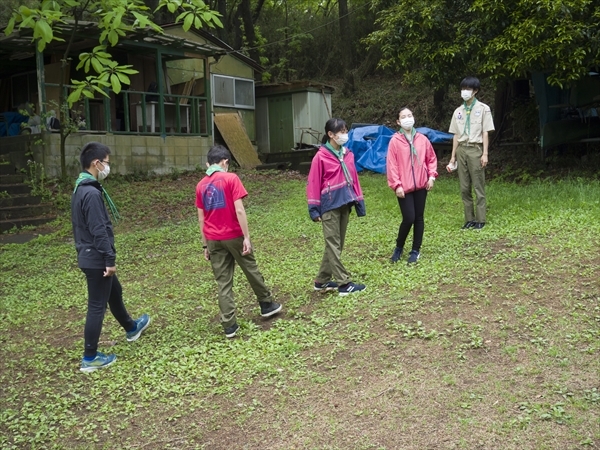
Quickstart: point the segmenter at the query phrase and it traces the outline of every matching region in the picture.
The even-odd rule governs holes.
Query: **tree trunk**
[[[495,127],[494,137],[494,141],[499,140],[503,132],[509,124],[507,122],[508,114],[510,110],[510,103],[511,85],[506,81],[499,81],[496,86],[493,115],[492,115]]]
[[[227,25],[226,21],[227,15],[227,4],[226,0],[217,0],[216,7],[217,12],[221,13],[221,17],[223,24],[223,28],[215,28],[217,36],[223,41],[227,41],[228,36],[226,31]]]
[[[343,91],[345,95],[351,94],[355,91],[354,76],[354,67],[352,46],[352,37],[349,14],[348,13],[348,0],[338,0],[339,10],[340,42],[339,47],[343,58],[342,65],[344,73],[343,74],[344,82]]]
[[[434,111],[433,116],[435,120],[440,119],[443,114],[443,104],[447,91],[447,87],[438,87],[434,92],[433,99]]]
[[[255,48],[257,44],[256,41],[256,37],[253,20],[253,15],[251,7],[250,0],[242,0],[240,5],[240,9],[242,21],[244,26],[244,31],[246,39],[247,44],[249,47],[248,54],[254,61],[259,62],[259,51]]]

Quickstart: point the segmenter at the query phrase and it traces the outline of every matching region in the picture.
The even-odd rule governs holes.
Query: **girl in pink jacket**
[[[414,118],[411,110],[405,107],[400,110],[397,122],[401,127],[399,132],[393,135],[388,148],[386,168],[388,184],[395,193],[399,204],[402,216],[402,221],[400,225],[395,248],[391,258],[391,263],[396,263],[402,256],[406,239],[410,230],[414,224],[412,249],[409,254],[408,264],[413,264],[417,262],[420,256],[420,251],[424,230],[424,215],[427,193],[433,186],[437,175],[437,158],[434,150],[428,138],[414,129]]]
[[[307,182],[307,195],[309,215],[313,222],[321,222],[325,243],[325,249],[321,265],[314,282],[314,291],[328,291],[337,290],[339,295],[344,296],[365,290],[365,285],[352,282],[350,275],[341,261],[342,252],[351,209],[354,207],[358,216],[362,216],[366,214],[363,196],[354,162],[354,155],[344,145],[348,140],[347,124],[342,119],[332,118],[325,125],[325,138],[323,144],[313,158]]]

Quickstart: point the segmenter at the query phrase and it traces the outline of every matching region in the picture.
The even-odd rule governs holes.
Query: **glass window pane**
[[[234,106],[234,81],[232,78],[228,78],[215,75],[213,78],[214,82],[215,104],[222,105],[230,106]]]
[[[253,81],[237,79],[235,81],[235,105],[243,106],[254,107],[254,85]]]

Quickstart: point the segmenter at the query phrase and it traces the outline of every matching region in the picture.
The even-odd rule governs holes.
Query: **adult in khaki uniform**
[[[460,84],[463,104],[454,111],[450,125],[449,132],[454,134],[451,159],[448,168],[448,172],[457,161],[461,193],[464,209],[465,223],[462,228],[467,229],[473,228],[479,230],[483,228],[486,222],[485,169],[488,159],[489,132],[495,130],[489,106],[477,100],[476,95],[480,89],[480,81],[474,77],[465,77]],[[472,190],[475,190],[476,202],[474,209],[472,194]]]

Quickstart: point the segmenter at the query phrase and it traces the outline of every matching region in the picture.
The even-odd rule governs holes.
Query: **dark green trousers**
[[[271,292],[265,284],[264,279],[259,270],[255,259],[253,253],[246,255],[242,255],[243,245],[243,236],[232,240],[214,241],[208,240],[207,245],[210,255],[210,260],[214,276],[218,286],[218,297],[221,314],[220,319],[224,328],[229,327],[236,323],[236,307],[233,292],[233,282],[235,263],[236,261],[244,273],[259,302],[272,302]]]
[[[341,254],[343,249],[350,211],[350,207],[348,205],[324,213],[321,217],[323,232],[325,243],[325,249],[321,265],[315,281],[320,283],[324,283],[333,279],[340,285],[346,284],[351,281],[350,276],[341,261]]]
[[[485,175],[485,171],[481,164],[481,157],[483,153],[483,149],[482,145],[473,145],[467,146],[463,144],[459,144],[457,148],[456,155],[458,163],[458,174],[459,178],[461,195],[464,206],[464,212],[465,222],[473,221],[485,223],[486,219]],[[475,209],[472,196],[472,189],[475,193],[476,200]]]

